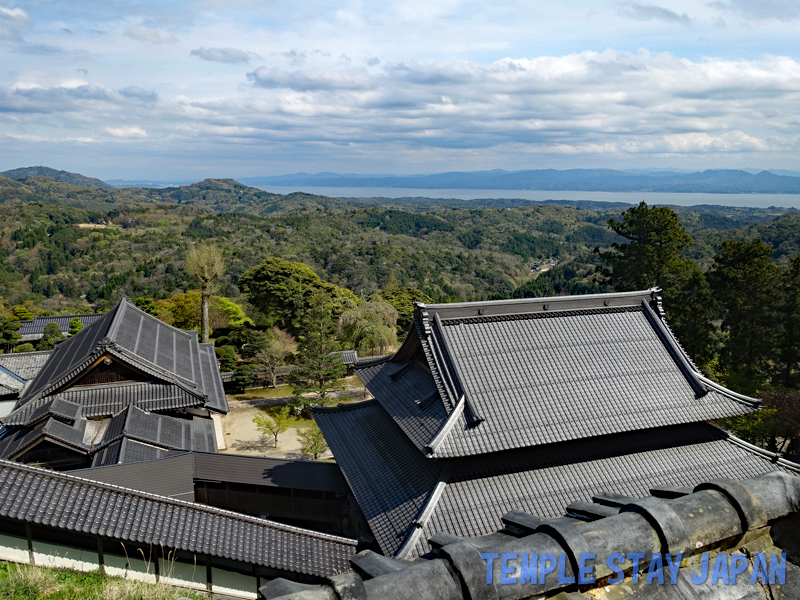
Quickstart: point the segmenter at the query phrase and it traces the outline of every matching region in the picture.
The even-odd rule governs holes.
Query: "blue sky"
[[[0,170],[42,164],[107,179],[197,180],[207,177],[237,177],[295,172],[425,173],[455,170],[549,168],[799,168],[800,149],[800,4],[794,0],[746,0],[645,2],[416,0],[369,2],[250,0],[163,2],[0,0]]]

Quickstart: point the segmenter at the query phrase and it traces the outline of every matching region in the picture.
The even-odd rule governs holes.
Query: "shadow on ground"
[[[235,440],[230,446],[235,450],[250,451],[265,452],[276,447],[274,438],[263,436],[256,440]]]

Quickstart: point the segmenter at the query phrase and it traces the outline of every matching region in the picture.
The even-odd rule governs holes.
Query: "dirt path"
[[[259,411],[258,407],[248,406],[249,403],[238,403],[230,406],[230,412],[221,419],[227,447],[222,453],[239,454],[255,456],[266,456],[278,458],[290,458],[294,459],[303,458],[300,452],[300,443],[297,438],[298,431],[303,428],[292,427],[278,436],[278,447],[274,448],[274,439],[272,435],[264,436],[257,430],[252,420]],[[332,458],[332,453],[328,450],[321,458]]]

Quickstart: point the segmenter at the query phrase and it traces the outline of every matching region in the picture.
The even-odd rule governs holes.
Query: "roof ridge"
[[[617,292],[593,294],[581,294],[577,295],[506,299],[447,303],[428,303],[414,302],[415,306],[435,310],[447,308],[477,307],[514,305],[530,303],[551,302],[587,301],[595,299],[604,299],[635,297],[646,295],[651,295],[661,289],[655,287],[644,290],[640,290],[625,292]]]
[[[280,530],[348,545],[356,546],[358,542],[351,539],[301,528],[269,520],[255,517],[207,505],[187,501],[97,481],[73,475],[63,472],[55,471],[18,462],[0,459],[0,469],[7,468],[41,475],[52,479],[70,481],[75,483],[149,499],[167,504],[188,507],[198,511],[221,515],[245,522],[268,526]]]

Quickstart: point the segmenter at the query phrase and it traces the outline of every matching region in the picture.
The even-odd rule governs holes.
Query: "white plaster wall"
[[[26,538],[23,538],[0,533],[0,560],[12,562],[25,563],[29,563],[29,556],[27,542]]]

